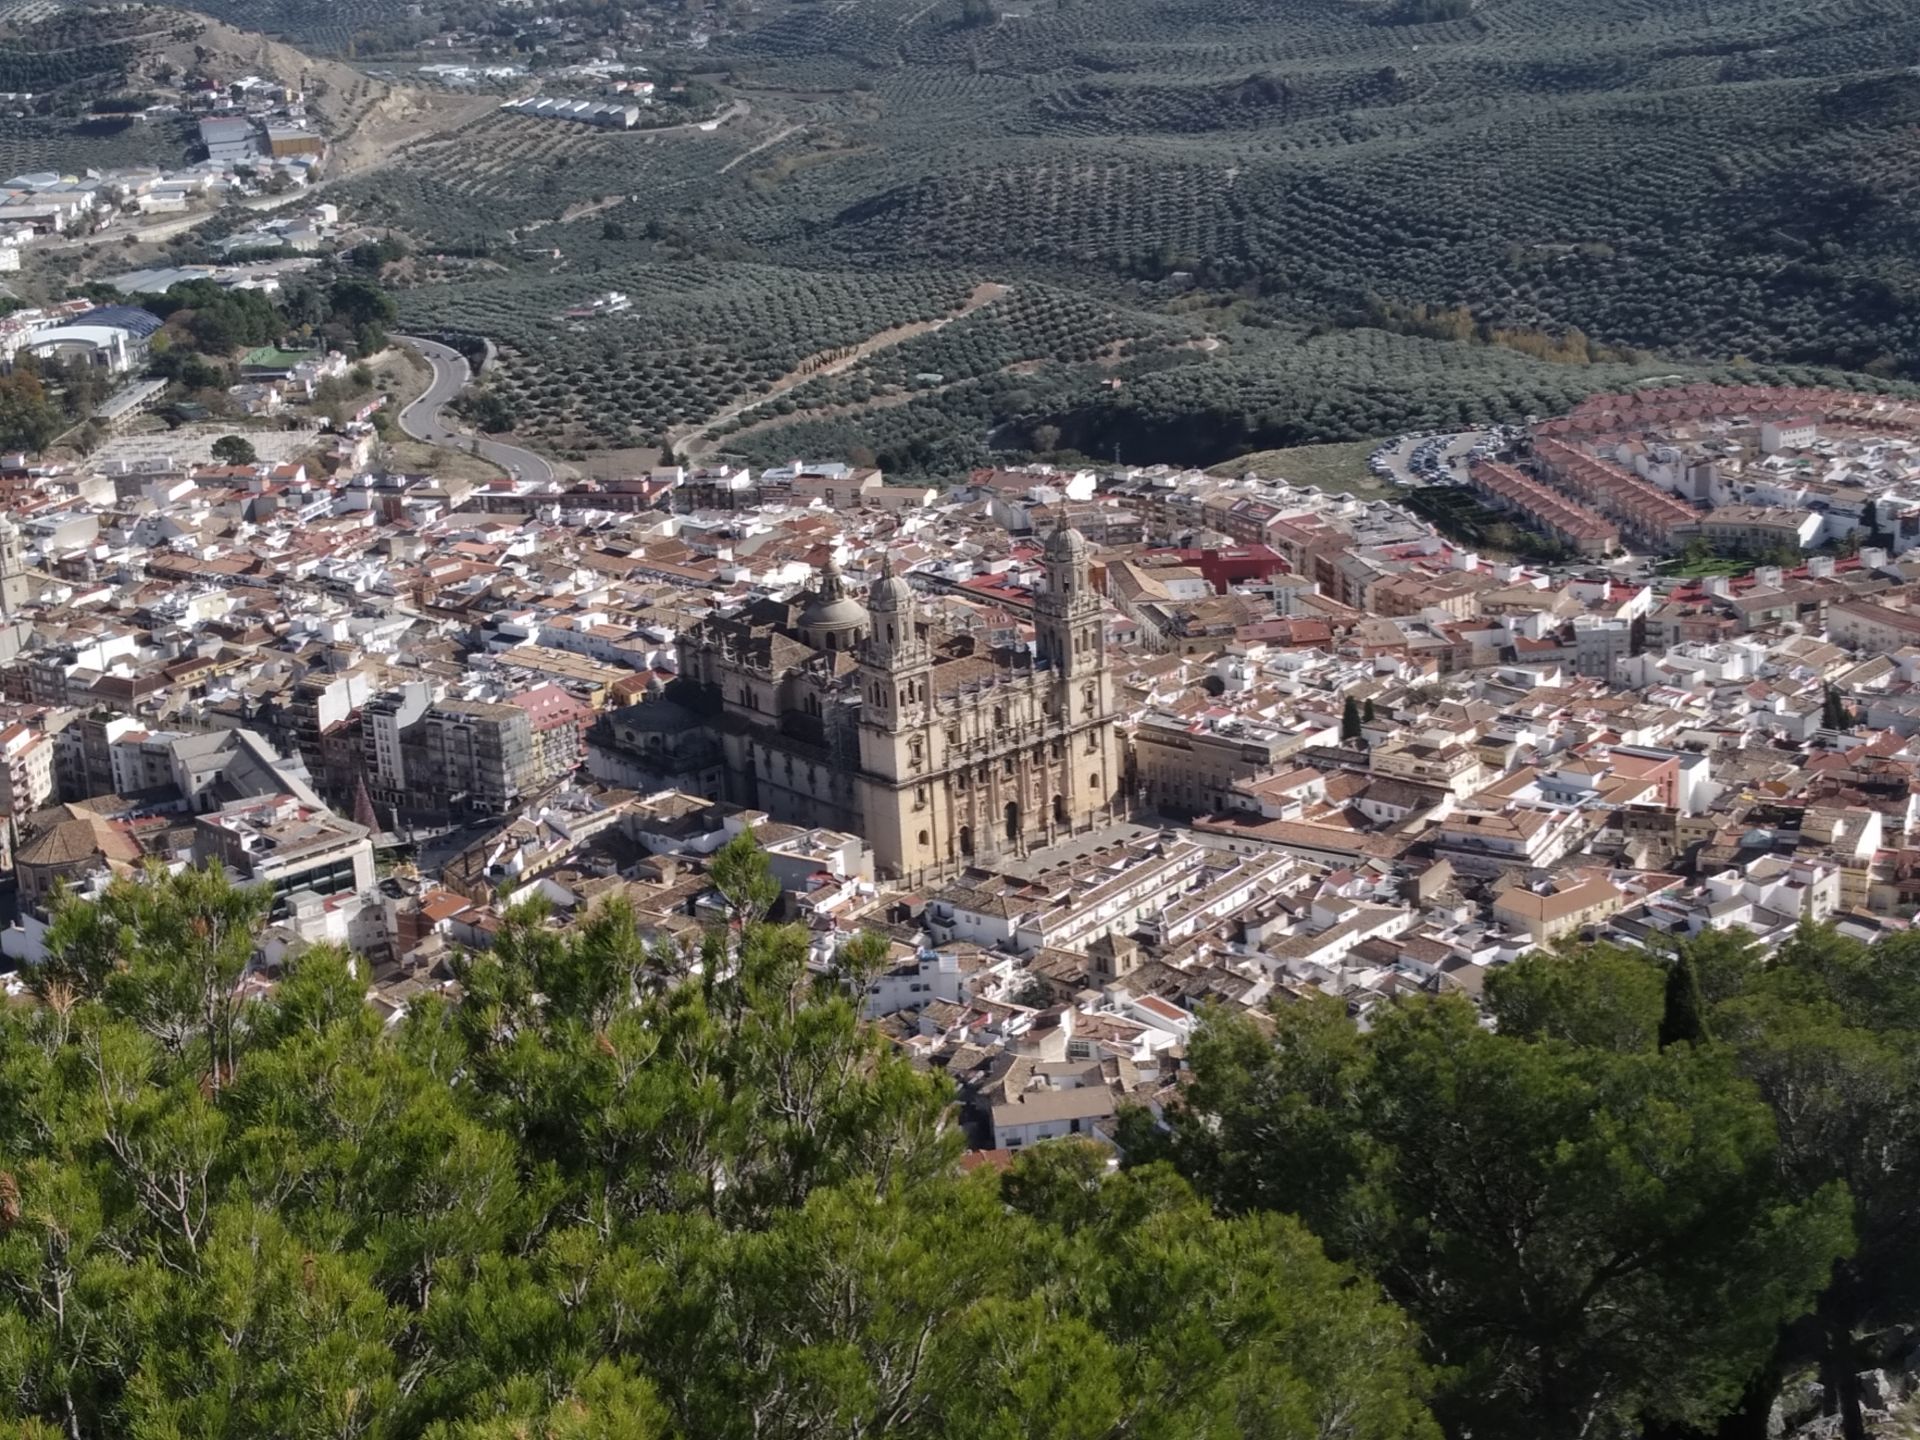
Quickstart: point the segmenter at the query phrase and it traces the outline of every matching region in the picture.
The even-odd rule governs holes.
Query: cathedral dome
[[[815,645],[825,644],[830,648],[846,648],[825,638],[849,632],[865,632],[870,624],[870,616],[866,608],[850,594],[836,560],[830,557],[824,569],[816,592],[799,617],[799,627]]]
[[[1063,521],[1056,528],[1048,539],[1044,549],[1044,557],[1051,561],[1081,562],[1087,559],[1090,553],[1089,544],[1083,535]]]
[[[866,626],[870,618],[868,611],[859,601],[848,595],[832,599],[817,596],[802,613],[799,624],[803,629],[813,630],[845,629]]]

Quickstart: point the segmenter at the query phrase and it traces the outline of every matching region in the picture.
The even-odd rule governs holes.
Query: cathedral
[[[1089,584],[1089,544],[1063,525],[1044,546],[1045,592],[1035,599],[1035,649],[985,649],[970,635],[938,635],[921,615],[912,586],[884,567],[862,604],[831,560],[812,591],[787,602],[759,600],[732,617],[706,619],[682,636],[676,700],[690,708],[718,744],[727,800],[765,810],[776,820],[850,830],[868,840],[880,876],[914,884],[1028,852],[1118,816],[1124,787],[1124,758],[1104,644],[1101,600]]]

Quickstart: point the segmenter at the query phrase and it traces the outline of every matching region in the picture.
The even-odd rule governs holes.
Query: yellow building
[[[792,602],[758,601],[738,616],[702,621],[683,636],[677,701],[710,730],[724,757],[726,799],[767,811],[777,820],[854,830],[872,846],[877,874],[914,883],[1028,851],[1114,818],[1122,795],[1124,759],[1104,645],[1101,599],[1090,583],[1089,545],[1077,531],[1062,528],[1044,547],[1047,590],[1034,604],[1035,652],[987,648],[971,635],[938,633],[920,614],[914,590],[903,577],[882,572],[863,604],[852,596],[836,566],[828,564],[815,591]]]

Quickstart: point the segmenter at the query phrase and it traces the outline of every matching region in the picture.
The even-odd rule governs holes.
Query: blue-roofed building
[[[26,337],[21,348],[38,358],[66,362],[81,362],[119,374],[143,367],[149,353],[151,338],[164,322],[149,311],[135,306],[110,304],[96,307],[71,317],[58,326],[36,330]]]
[[[147,339],[160,329],[164,323],[161,318],[142,308],[124,305],[109,304],[100,306],[75,317],[70,323],[79,326],[104,326],[122,330],[139,339]]]

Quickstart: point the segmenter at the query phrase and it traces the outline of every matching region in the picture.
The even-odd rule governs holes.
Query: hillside
[[[1246,448],[1354,439],[1403,426],[1513,417],[1646,374],[1850,372],[1873,384],[1920,375],[1920,247],[1909,219],[1920,178],[1920,13],[1904,1],[1486,0],[1458,18],[1418,23],[1453,6],[1308,0],[1282,7],[1239,0],[853,1],[774,8],[758,28],[714,40],[697,65],[742,107],[715,132],[616,135],[525,116],[488,115],[351,192],[371,215],[458,254],[432,285],[403,297],[412,324],[495,334],[507,352],[498,386],[536,437],[571,446],[641,442],[751,400],[808,357],[936,317],[982,281],[1009,286],[1009,300],[778,395],[733,419],[747,454],[863,444],[910,468],[963,464],[988,443],[1050,442],[1128,458],[1218,461]],[[611,287],[634,294],[635,310],[581,323],[560,313]]]
[[[267,74],[300,85],[316,123],[335,141],[328,174],[341,177],[374,168],[405,144],[451,128],[492,108],[491,102],[403,86],[368,76],[341,61],[310,55],[287,44],[180,9],[138,5],[95,8],[37,3],[0,10],[0,89],[31,96],[0,119],[0,171],[10,175],[41,167],[72,171],[136,163],[178,165],[194,144],[190,119],[140,124],[86,113],[92,101],[112,94],[163,91],[168,80],[196,72],[221,77]]]

